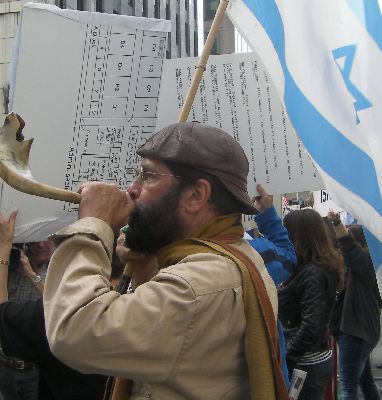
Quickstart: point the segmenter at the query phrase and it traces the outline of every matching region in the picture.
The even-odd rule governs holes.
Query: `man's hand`
[[[339,213],[335,213],[332,209],[330,209],[327,215],[328,221],[332,223],[336,223],[339,224],[341,222]]]
[[[129,194],[119,189],[116,185],[98,182],[87,182],[82,184],[79,192],[82,196],[78,214],[79,219],[89,217],[99,218],[105,222],[116,232],[123,226],[126,225],[128,218],[134,209],[135,205]]]
[[[253,197],[252,200],[254,203],[254,205],[259,212],[262,212],[269,208],[273,207],[273,196],[268,194],[261,184],[257,184],[257,190],[259,194],[259,196]]]
[[[27,256],[24,252],[25,251],[21,251],[20,258],[21,263],[23,271],[23,274],[31,279],[35,279],[37,274],[36,273],[33,269]]]
[[[129,259],[129,255],[130,249],[128,248],[124,245],[125,241],[125,236],[124,232],[120,231],[120,234],[117,240],[116,251],[115,249],[116,253],[121,263],[125,266],[127,263]]]

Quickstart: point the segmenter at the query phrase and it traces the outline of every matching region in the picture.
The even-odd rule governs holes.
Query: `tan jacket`
[[[52,351],[58,358],[79,371],[134,379],[132,399],[178,400],[185,399],[248,399],[248,380],[243,345],[245,322],[242,295],[241,275],[235,264],[222,256],[210,254],[195,254],[187,257],[177,264],[161,270],[151,281],[141,286],[132,294],[121,295],[109,290],[110,260],[114,235],[109,226],[97,219],[87,218],[78,221],[55,235],[55,240],[61,242],[51,260],[45,285],[44,300],[47,334]],[[260,256],[243,240],[237,245],[254,259],[264,279],[276,312],[276,291]]]

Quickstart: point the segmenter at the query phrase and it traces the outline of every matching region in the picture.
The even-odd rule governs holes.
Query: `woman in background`
[[[370,361],[370,354],[378,342],[380,335],[380,320],[381,298],[378,288],[375,272],[361,225],[350,225],[348,229],[343,225],[338,215],[330,211],[327,218],[333,225],[346,265],[345,289],[339,293],[331,324],[331,332],[335,336],[339,350],[339,380],[343,400],[358,400],[358,386],[361,387],[365,400],[376,400],[380,399],[379,391],[374,381]]]
[[[339,251],[334,248],[323,219],[314,209],[304,209],[289,213],[284,219],[284,224],[294,245],[297,258],[297,266],[294,273],[279,290],[279,316],[284,328],[287,344],[287,363],[290,374],[296,368],[307,372],[307,376],[300,395],[299,400],[320,400],[324,399],[325,388],[331,377],[332,369],[332,353],[329,343],[329,322],[335,301],[336,292],[338,288],[342,288],[344,283],[344,261]]]

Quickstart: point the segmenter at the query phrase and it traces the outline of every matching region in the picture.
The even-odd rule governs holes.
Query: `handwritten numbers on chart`
[[[158,79],[161,75],[162,67],[163,60],[161,59],[150,57],[141,57],[140,66],[140,77],[158,77]]]
[[[124,77],[112,76],[110,77],[106,77],[105,79],[104,92],[104,96],[117,97],[127,97],[129,93],[129,89],[131,77]]]
[[[148,117],[152,118],[156,117],[157,103],[157,98],[136,98],[135,100],[134,111],[134,116],[138,118],[144,118]]]
[[[97,101],[91,101],[90,104],[89,117],[93,117],[93,118],[98,116],[99,114],[99,102]]]
[[[125,113],[127,105],[127,99],[125,98],[108,97],[104,97],[103,101],[103,105],[101,115],[102,113],[101,117],[106,118],[121,118],[125,117]]]
[[[142,51],[141,55],[143,56],[152,57],[159,57],[159,58],[163,57],[166,48],[165,46],[166,42],[165,38],[161,37],[151,36],[144,36],[143,41],[142,47]]]
[[[137,88],[137,92],[136,96],[139,97],[159,97],[160,78],[139,78]]]
[[[109,50],[109,54],[129,55],[133,55],[134,53],[135,42],[136,36],[133,34],[113,34],[110,38]]]
[[[92,25],[91,31],[91,35],[94,39],[95,38],[100,36],[100,26],[94,25],[93,27]]]
[[[109,55],[108,59],[108,63],[106,73],[107,76],[131,76],[132,67],[133,63],[133,58],[132,56],[110,55]]]
[[[101,89],[102,81],[100,80],[96,80],[94,81],[93,82],[93,86],[92,90],[91,99],[93,101],[98,101],[100,98]]]

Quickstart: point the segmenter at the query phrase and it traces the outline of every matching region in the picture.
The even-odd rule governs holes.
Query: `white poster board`
[[[299,191],[322,189],[323,185],[321,178],[294,131],[291,125],[273,84],[259,59],[255,53],[241,53],[216,56],[210,56],[204,76],[198,90],[188,120],[200,122],[219,127],[232,134],[244,149],[250,164],[248,182],[248,190],[252,196],[256,194],[256,183],[262,183],[269,193],[278,194]],[[157,129],[177,120],[193,75],[195,66],[198,62],[196,58],[187,58],[183,59],[165,60],[162,82],[163,91],[159,101]]]
[[[136,148],[152,134],[155,128],[163,62],[166,52],[167,33],[170,29],[170,21],[67,10],[62,10],[54,6],[29,3],[23,9],[17,42],[18,48],[14,58],[13,78],[11,84],[11,109],[20,115],[27,123],[23,131],[25,138],[35,137],[30,156],[30,168],[36,180],[54,186],[76,191],[80,182],[88,180],[101,180],[117,184],[125,189],[130,184],[137,163]],[[19,209],[15,239],[20,242],[39,241],[75,219],[77,207],[72,204],[40,198],[17,192],[2,182],[0,202],[1,209],[7,211]]]
[[[329,211],[332,211],[336,213],[340,213],[341,217],[345,217],[344,212],[336,203],[334,203],[328,191],[324,190],[320,190],[318,191],[314,191],[313,194],[314,203],[313,204],[313,209],[317,211],[322,217],[326,217],[328,215]]]

